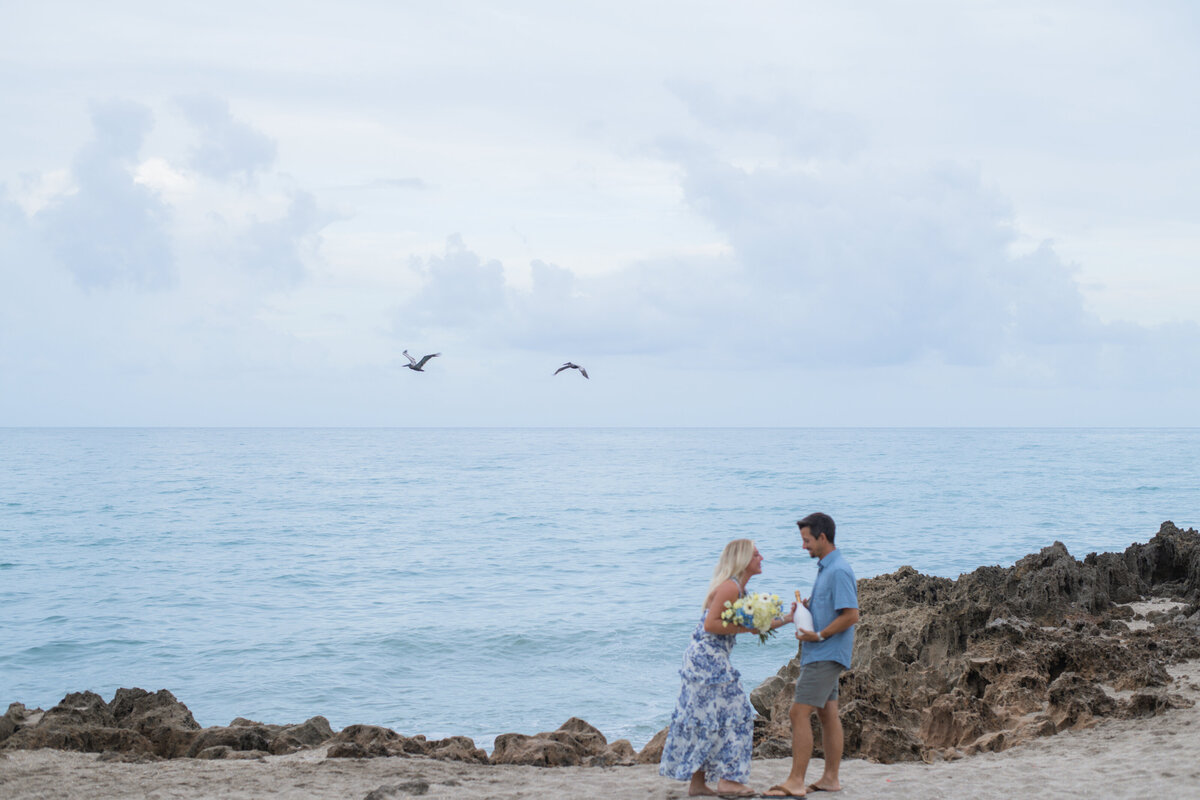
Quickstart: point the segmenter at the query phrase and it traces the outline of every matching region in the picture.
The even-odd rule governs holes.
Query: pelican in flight
[[[430,359],[442,355],[439,353],[429,354],[424,356],[418,361],[409,354],[407,350],[404,350],[403,353],[408,359],[410,363],[402,366],[417,371],[424,371],[424,366]]]
[[[590,379],[585,368],[577,364],[568,361],[555,371],[555,375],[567,369],[578,369],[584,378]]]

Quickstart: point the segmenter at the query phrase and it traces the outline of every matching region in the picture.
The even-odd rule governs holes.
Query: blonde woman
[[[758,633],[754,629],[725,624],[720,618],[725,605],[743,595],[749,578],[760,573],[763,559],[752,540],[738,539],[727,544],[714,571],[697,628],[685,653],[681,670],[682,688],[671,721],[660,765],[660,774],[673,779],[690,781],[689,795],[754,796],[755,792],[745,784],[749,774],[752,747],[753,709],[740,683],[740,674],[730,663],[729,656],[737,633]],[[772,628],[790,623],[792,614],[772,622]],[[714,778],[717,782],[715,791],[706,784]]]

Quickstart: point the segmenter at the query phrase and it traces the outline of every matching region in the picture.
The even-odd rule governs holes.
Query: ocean
[[[925,573],[954,577],[983,565],[1007,565],[1058,540],[1077,557],[1147,541],[1168,518],[1185,529],[1200,524],[1200,429],[114,429],[0,429],[0,701],[49,708],[70,691],[93,690],[108,699],[118,687],[167,688],[188,705],[201,725],[226,725],[236,716],[287,724],[321,713],[336,729],[354,723],[382,724],[406,735],[468,735],[488,749],[498,733],[551,731],[573,715],[639,747],[667,723],[679,688],[677,671],[717,557],[728,539],[752,537],[765,557],[764,570],[749,586],[788,597],[811,586],[817,567],[801,549],[795,519],[822,510],[838,522],[837,544],[861,579],[910,565]],[[764,645],[742,636],[732,656],[748,691],[776,671],[795,653],[794,639],[782,634]]]

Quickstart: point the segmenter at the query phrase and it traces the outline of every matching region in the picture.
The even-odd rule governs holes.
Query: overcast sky
[[[1200,7],[1191,2],[654,2],[394,2],[0,3],[0,425],[1200,425]],[[441,354],[422,375],[403,368],[403,351]],[[591,377],[552,371],[567,359],[586,365]]]

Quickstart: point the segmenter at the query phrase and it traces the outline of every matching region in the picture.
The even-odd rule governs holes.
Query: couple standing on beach
[[[704,602],[704,611],[683,659],[681,692],[669,726],[660,766],[660,775],[690,782],[689,795],[758,796],[747,784],[751,759],[754,711],[728,658],[737,634],[760,631],[723,622],[721,615],[726,603],[745,595],[748,579],[761,572],[763,558],[751,539],[732,540],[723,551]],[[855,576],[834,545],[836,525],[830,516],[817,512],[798,521],[803,547],[820,565],[810,598],[804,601],[813,618],[813,631],[796,630],[796,638],[804,644],[790,717],[792,729],[792,768],[786,781],[766,791],[764,797],[804,797],[807,792],[841,790],[838,774],[843,747],[843,733],[838,713],[838,683],[841,673],[850,666],[855,624],[859,618]],[[815,711],[821,724],[825,759],[822,777],[806,787],[805,776],[813,745],[810,718]],[[771,622],[771,630],[792,622],[797,607],[794,602],[790,613]],[[717,779],[716,790],[709,788],[707,781]]]

